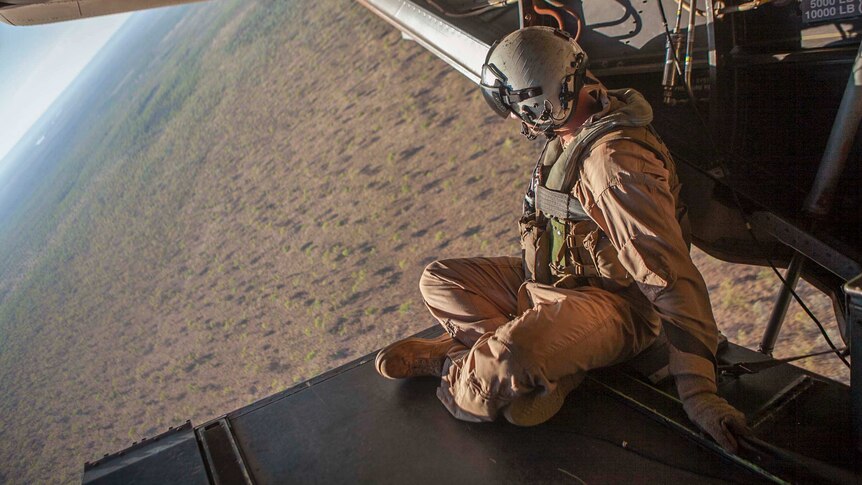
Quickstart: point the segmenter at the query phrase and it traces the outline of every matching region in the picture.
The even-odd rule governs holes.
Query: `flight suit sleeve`
[[[632,141],[617,140],[594,146],[583,160],[580,178],[573,189],[574,193],[617,250],[620,262],[667,324],[665,328],[673,348],[670,357],[670,372],[674,375],[681,393],[715,391],[714,358],[717,346],[718,332],[704,280],[692,260],[679,223],[676,218],[676,201],[670,182],[671,174],[653,152]]]

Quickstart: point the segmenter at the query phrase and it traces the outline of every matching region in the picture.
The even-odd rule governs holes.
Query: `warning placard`
[[[801,0],[801,8],[804,23],[829,22],[862,16],[862,0]]]

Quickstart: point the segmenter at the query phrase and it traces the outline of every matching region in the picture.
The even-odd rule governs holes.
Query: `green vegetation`
[[[534,147],[515,144],[509,156],[446,165],[446,160],[463,160],[475,138],[465,130],[436,128],[446,118],[436,111],[448,92],[471,91],[470,83],[355,3],[252,2],[228,0],[161,12],[158,22],[138,26],[140,38],[129,37],[92,83],[77,88],[84,98],[72,140],[37,190],[0,226],[0,380],[5,388],[0,410],[14,426],[4,429],[0,457],[4,474],[29,482],[79,480],[80,464],[190,418],[197,423],[324,371],[434,323],[418,309],[417,280],[429,257],[453,257],[476,253],[481,245],[474,239],[453,240],[444,250],[437,247],[466,227],[486,224],[487,213],[515,213],[519,204],[519,166]],[[487,122],[481,99],[472,96],[462,122],[491,129],[490,145],[500,147],[511,126]],[[502,217],[489,231],[507,234],[493,240],[488,252],[514,254],[511,220]],[[466,183],[481,176],[489,162],[510,168],[507,175],[486,186]],[[28,438],[33,429],[45,429],[52,442],[43,448]],[[73,409],[67,426],[49,419]],[[497,197],[479,198],[489,188]]]

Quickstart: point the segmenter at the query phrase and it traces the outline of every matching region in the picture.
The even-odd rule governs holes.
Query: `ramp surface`
[[[440,379],[428,378],[392,381],[381,378],[374,370],[372,355],[276,396],[232,413],[229,418],[254,480],[260,483],[310,482],[315,483],[423,483],[443,481],[453,483],[570,482],[574,483],[649,482],[712,483],[726,481],[754,483],[763,478],[725,459],[620,402],[593,381],[587,381],[569,396],[563,410],[549,422],[533,428],[519,428],[504,422],[474,424],[455,420],[436,398],[435,391]]]
[[[503,421],[477,424],[455,420],[436,398],[437,378],[421,378],[396,381],[386,380],[375,373],[373,354],[194,428],[193,439],[188,425],[86,466],[84,483],[128,483],[128,479],[145,476],[165,477],[164,483],[188,483],[175,477],[204,476],[211,483],[556,483],[610,483],[645,482],[714,483],[811,482],[862,483],[850,435],[849,388],[783,363],[759,374],[720,378],[719,393],[745,413],[757,437],[768,442],[766,451],[742,450],[741,456],[729,455],[703,436],[685,416],[669,378],[651,385],[637,359],[623,366],[591,372],[581,386],[569,395],[561,411],[547,423],[531,428],[519,428]],[[731,344],[718,355],[721,363],[757,361],[769,358]],[[172,440],[185,436],[181,444],[196,443],[200,453],[179,453]],[[428,337],[442,332],[434,327],[418,335]]]

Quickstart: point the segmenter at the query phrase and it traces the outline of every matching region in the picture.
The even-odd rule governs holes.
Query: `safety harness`
[[[582,160],[595,148],[603,144],[624,140],[633,142],[651,151],[667,166],[673,163],[669,153],[649,123],[653,115],[648,108],[630,109],[631,104],[643,106],[641,95],[631,90],[607,91],[612,104],[609,111],[599,119],[582,129],[564,150],[556,139],[547,143],[539,159],[525,198],[524,213],[520,224],[525,273],[528,279],[557,286],[570,287],[587,285],[625,287],[633,281],[623,268],[602,268],[596,264],[596,253],[603,238],[607,238],[583,207],[579,200],[570,194],[579,177]]]
[[[564,288],[590,285],[614,291],[628,287],[634,280],[622,266],[613,247],[604,233],[593,220],[577,198],[571,196],[572,189],[579,178],[583,159],[596,147],[616,141],[630,141],[650,150],[662,162],[673,178],[669,182],[672,187],[677,185],[673,158],[650,123],[652,114],[641,95],[631,90],[607,91],[612,104],[607,114],[582,130],[564,151],[558,141],[552,140],[547,143],[538,162],[525,198],[524,213],[520,223],[525,279]],[[673,325],[665,325],[665,331],[672,345],[682,352],[696,354],[716,364],[715,357],[704,344],[685,331]],[[684,217],[684,210],[677,211],[685,242],[690,245],[690,237]]]

